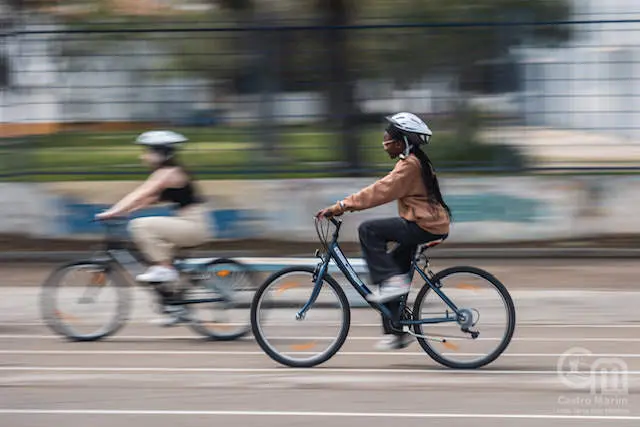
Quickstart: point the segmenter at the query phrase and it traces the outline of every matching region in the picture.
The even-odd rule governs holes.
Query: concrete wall
[[[634,233],[640,230],[640,218],[634,212],[640,204],[640,177],[586,177],[557,177],[444,178],[442,184],[444,194],[455,215],[450,241],[464,243],[528,241]],[[320,179],[314,180],[215,181],[200,183],[208,200],[211,219],[211,232],[214,239],[269,238],[296,241],[316,241],[313,215],[317,210],[371,183],[371,179]],[[136,186],[140,182],[71,182],[39,184],[4,184],[0,186],[0,196],[4,202],[0,207],[0,233],[14,232],[34,237],[64,237],[74,239],[97,235],[103,231],[100,225],[89,222],[95,213],[106,208]],[[397,215],[395,202],[364,212],[347,214],[341,237],[343,241],[356,241],[358,223],[370,218]],[[137,215],[170,215],[167,205],[144,210]]]

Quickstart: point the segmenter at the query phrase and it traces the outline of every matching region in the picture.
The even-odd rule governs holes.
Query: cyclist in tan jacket
[[[410,113],[399,113],[386,118],[389,123],[383,137],[383,147],[391,158],[400,158],[391,172],[376,182],[356,193],[317,213],[318,217],[340,216],[344,213],[365,210],[397,200],[399,217],[372,220],[363,222],[359,228],[359,238],[372,282],[380,286],[380,291],[369,296],[369,302],[387,303],[409,293],[411,285],[408,274],[413,254],[418,245],[448,238],[451,213],[441,194],[438,181],[429,158],[419,147],[423,144],[428,145],[432,132],[422,120]],[[394,335],[387,324],[383,322],[386,337],[377,347],[381,349],[405,348],[411,341],[411,337],[406,335]],[[391,254],[387,250],[387,242],[396,242],[397,246]],[[394,311],[398,305],[397,300],[388,306]]]

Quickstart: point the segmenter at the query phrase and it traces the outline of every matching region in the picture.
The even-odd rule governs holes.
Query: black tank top
[[[176,207],[182,208],[197,203],[203,202],[203,200],[196,190],[191,180],[189,180],[183,187],[175,188],[165,188],[160,195],[160,201],[174,202],[178,206]]]

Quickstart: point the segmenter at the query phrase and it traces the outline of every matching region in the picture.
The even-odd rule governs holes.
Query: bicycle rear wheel
[[[458,317],[437,293],[429,285],[425,284],[416,298],[413,310],[413,320],[450,317],[457,319],[452,322],[433,324],[415,324],[414,329],[416,334],[428,336],[432,339],[418,337],[418,341],[425,352],[437,362],[448,367],[458,369],[475,369],[491,363],[505,351],[510,342],[514,332],[516,319],[514,305],[511,297],[504,285],[488,272],[474,267],[459,266],[443,270],[434,276],[433,282],[438,288],[461,312],[462,316]],[[447,341],[441,342],[433,340],[443,338]]]
[[[40,296],[40,310],[45,324],[56,333],[75,341],[96,341],[113,334],[123,327],[130,311],[131,296],[128,284],[118,273],[107,264],[87,260],[64,265],[56,269],[43,284]]]
[[[342,347],[348,334],[350,323],[350,310],[348,301],[343,291],[335,280],[326,274],[317,298],[302,318],[296,316],[310,299],[315,286],[314,269],[309,267],[289,267],[273,274],[260,288],[254,296],[251,308],[252,331],[259,345],[269,357],[281,364],[293,367],[311,367],[326,362]]]

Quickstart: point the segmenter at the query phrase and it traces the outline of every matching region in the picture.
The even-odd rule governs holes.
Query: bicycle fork
[[[328,264],[329,260],[327,259],[318,264],[313,274],[314,286],[312,293],[309,299],[298,313],[296,313],[296,320],[304,320],[306,313],[316,301],[320,293],[322,287],[322,283],[325,275],[328,268]]]

